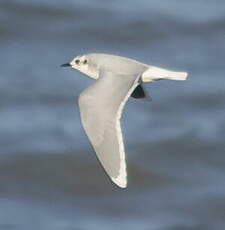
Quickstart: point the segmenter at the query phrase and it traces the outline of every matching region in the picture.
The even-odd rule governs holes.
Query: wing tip
[[[124,177],[118,176],[117,178],[113,178],[113,176],[111,179],[118,187],[122,188],[126,188],[127,186],[127,181],[126,177]]]

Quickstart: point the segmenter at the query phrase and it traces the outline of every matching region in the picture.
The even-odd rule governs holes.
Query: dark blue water
[[[111,229],[202,230],[209,229],[224,230],[225,222],[225,61],[225,2],[220,0],[210,2],[189,0],[185,2],[176,0],[156,1],[104,1],[100,0],[70,1],[51,1],[1,0],[0,5],[0,171],[0,229],[47,229]],[[102,52],[127,56],[150,64],[189,72],[189,79],[185,82],[162,81],[146,85],[153,99],[151,103],[130,99],[125,108],[122,123],[126,145],[129,181],[127,190],[121,190],[112,185],[97,161],[81,126],[77,104],[77,98],[82,90],[93,82],[76,71],[61,69],[59,66],[79,54],[87,52]]]

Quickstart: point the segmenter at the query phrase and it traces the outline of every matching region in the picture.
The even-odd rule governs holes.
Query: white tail
[[[179,80],[186,80],[186,79],[188,75],[186,72],[179,72],[171,71],[164,69],[152,66],[150,66],[142,75],[142,81],[145,82],[150,82],[156,80],[162,79]]]

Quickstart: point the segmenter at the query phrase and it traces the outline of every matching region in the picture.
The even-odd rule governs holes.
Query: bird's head
[[[74,58],[71,62],[61,65],[61,67],[72,67],[72,68],[77,70],[83,73],[92,78],[97,79],[98,77],[98,70],[97,66],[93,63],[91,57],[90,59],[89,55],[79,55]]]

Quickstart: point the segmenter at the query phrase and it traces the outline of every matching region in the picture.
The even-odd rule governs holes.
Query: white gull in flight
[[[127,176],[125,154],[123,139],[120,122],[122,111],[126,102],[130,96],[137,98],[142,98],[146,97],[146,93],[143,87],[143,83],[148,82],[165,79],[176,80],[186,80],[187,76],[187,72],[176,72],[149,65],[124,57],[98,53],[90,53],[75,57],[71,62],[61,65],[63,67],[71,67],[96,80],[93,84],[82,92],[79,97],[79,105],[82,125],[96,153],[98,158],[106,172],[114,183],[123,188],[127,187]]]

